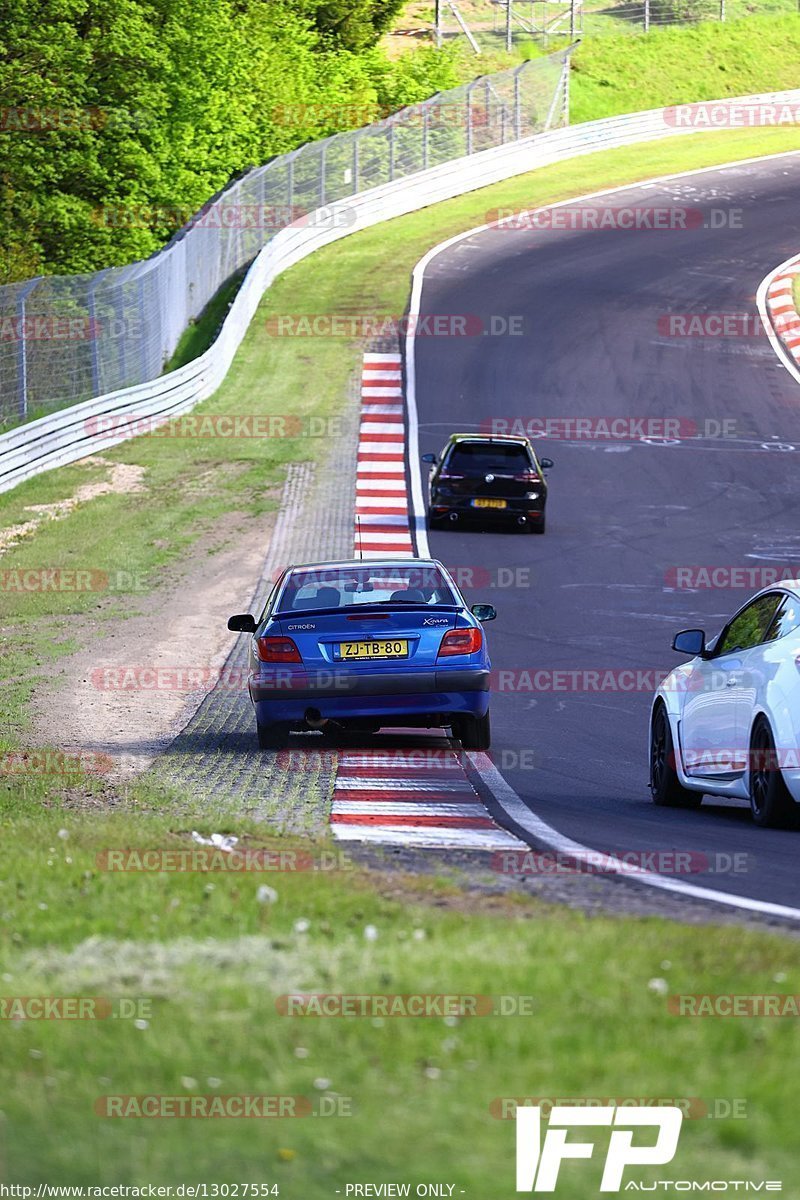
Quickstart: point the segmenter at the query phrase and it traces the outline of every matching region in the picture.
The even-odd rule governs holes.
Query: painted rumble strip
[[[355,552],[365,559],[392,556],[413,557],[413,547],[409,526],[405,471],[405,446],[401,359],[399,354],[372,353],[364,355],[356,492],[356,514],[358,521],[355,537]]]
[[[800,317],[793,301],[793,280],[800,272],[800,256],[796,256],[782,265],[770,279],[766,289],[766,304],[772,326],[794,361],[800,364]]]
[[[462,752],[455,750],[443,730],[388,731],[392,744],[401,741],[406,749],[383,748],[340,750],[331,814],[331,829],[336,839],[413,847],[493,850],[524,847],[524,843],[495,824],[464,772]],[[362,381],[362,399],[357,478],[356,508],[355,555],[365,559],[389,556],[411,557],[415,554],[409,524],[405,469],[405,421],[400,354],[365,354]]]
[[[494,823],[465,774],[462,763],[462,752],[452,749],[448,738],[436,731],[421,731],[421,736],[414,735],[414,749],[340,752],[331,817],[333,834],[340,840],[355,840],[415,847],[442,847],[491,850],[524,847],[523,843]]]

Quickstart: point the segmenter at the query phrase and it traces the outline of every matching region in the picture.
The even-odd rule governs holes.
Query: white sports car
[[[719,634],[708,643],[702,629],[686,629],[675,636],[672,649],[693,656],[666,677],[657,690],[651,711],[649,748],[651,794],[657,806],[698,807],[704,794],[749,800],[754,821],[761,826],[793,825],[800,811],[800,581],[788,581],[758,592],[732,617]]]

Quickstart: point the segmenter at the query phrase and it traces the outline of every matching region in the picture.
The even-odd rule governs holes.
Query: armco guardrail
[[[277,276],[318,249],[356,231],[458,195],[563,160],[610,148],[697,132],[697,126],[674,121],[672,108],[646,111],[573,126],[481,152],[364,192],[347,202],[356,219],[346,228],[315,228],[313,224],[287,227],[275,236],[253,262],[215,342],[202,356],[180,369],[146,383],[91,400],[17,428],[0,437],[0,491],[5,491],[45,470],[69,463],[117,444],[136,434],[118,427],[125,417],[169,420],[213,395],[225,376],[263,294]],[[800,104],[800,89],[705,103],[705,107],[788,106]]]

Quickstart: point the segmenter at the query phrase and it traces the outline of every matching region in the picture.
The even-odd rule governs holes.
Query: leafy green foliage
[[[389,64],[374,44],[399,7],[399,0],[18,0],[0,10],[0,283],[44,273],[86,272],[150,255],[217,191],[250,166],[342,128],[358,126],[387,109],[415,101],[456,81],[451,59],[423,53],[413,67]]]

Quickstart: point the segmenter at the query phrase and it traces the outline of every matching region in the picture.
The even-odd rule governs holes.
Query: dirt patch
[[[246,610],[261,575],[275,520],[274,513],[253,518],[234,512],[217,522],[212,533],[195,541],[185,561],[169,568],[170,581],[142,598],[146,613],[125,618],[87,619],[81,631],[82,650],[62,661],[57,696],[37,697],[32,715],[34,742],[47,745],[58,744],[111,755],[116,765],[107,777],[112,782],[124,780],[145,769],[185,725],[215,682],[237,636],[226,629],[230,613]],[[54,736],[54,708],[58,708],[57,740]]]
[[[81,466],[103,466],[109,468],[108,479],[82,485],[72,496],[47,504],[25,506],[25,511],[33,513],[33,517],[21,524],[9,527],[0,533],[0,555],[12,548],[22,540],[33,535],[45,521],[62,519],[79,506],[103,495],[140,493],[146,490],[144,483],[145,468],[134,464],[115,464],[97,455],[81,460]]]

